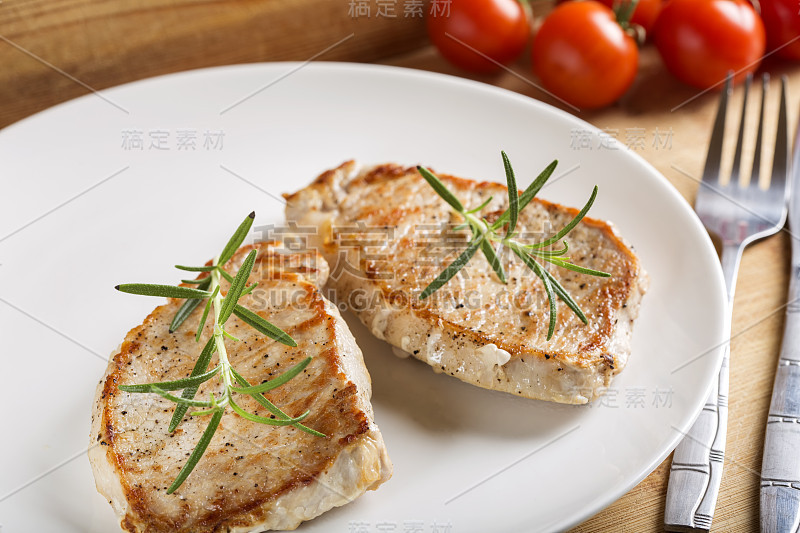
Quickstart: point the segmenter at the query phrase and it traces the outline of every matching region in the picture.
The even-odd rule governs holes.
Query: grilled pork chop
[[[165,494],[208,423],[208,417],[186,417],[173,434],[166,432],[175,404],[151,394],[131,394],[118,390],[118,385],[173,380],[188,376],[204,343],[193,340],[203,306],[199,306],[176,333],[169,333],[169,323],[183,300],[172,300],[154,310],[141,325],[131,330],[110,364],[97,389],[92,420],[90,458],[98,491],[104,495],[121,519],[121,526],[129,532],[236,532],[292,529],[332,508],[350,502],[369,489],[375,489],[390,477],[392,468],[370,404],[371,382],[357,344],[336,308],[317,291],[329,274],[327,263],[316,254],[282,254],[274,243],[260,243],[258,259],[248,282],[259,281],[259,287],[240,301],[291,335],[299,345],[295,349],[276,343],[232,315],[225,327],[242,342],[228,342],[228,355],[233,365],[250,383],[258,383],[277,375],[310,355],[314,358],[302,374],[265,395],[292,417],[311,410],[304,424],[325,434],[325,438],[314,436],[290,426],[274,427],[248,421],[228,411],[197,467],[174,494]],[[239,394],[236,400],[243,408],[262,416],[271,416],[250,398]],[[229,271],[235,271],[253,246],[245,246],[231,259]],[[221,389],[216,378],[202,385],[197,399]],[[212,334],[210,320],[203,337]]]
[[[454,278],[427,299],[419,300],[420,292],[465,249],[470,231],[454,231],[453,226],[463,222],[414,169],[388,164],[362,170],[352,160],[319,176],[310,186],[287,196],[286,220],[300,227],[315,226],[309,243],[327,258],[333,270],[329,280],[337,299],[346,302],[373,334],[393,345],[399,356],[410,354],[441,372],[478,386],[530,398],[582,405],[597,398],[625,365],[629,355],[632,327],[648,280],[637,258],[610,224],[586,217],[567,237],[570,257],[578,265],[611,273],[611,278],[599,278],[554,267],[549,270],[575,299],[589,320],[587,326],[559,300],[555,335],[547,341],[549,316],[546,292],[541,282],[513,253],[501,256],[509,284],[503,285],[480,253]],[[522,212],[517,226],[525,242],[541,242],[572,220],[577,210],[536,199]],[[494,197],[479,214],[492,222],[507,208],[507,189],[503,185],[438,175],[469,210]]]

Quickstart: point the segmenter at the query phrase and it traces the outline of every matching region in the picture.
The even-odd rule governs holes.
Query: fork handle
[[[797,300],[800,281],[800,264],[794,262],[792,270],[783,340],[767,423],[762,466],[760,495],[762,532],[796,532],[800,523],[800,304]]]
[[[698,532],[710,530],[721,482],[725,450],[728,413],[729,369],[729,341],[727,339],[718,378],[715,382],[703,408],[696,421],[675,450],[671,467],[666,500],[665,519],[665,530],[671,532]],[[736,276],[742,248],[736,243],[723,244],[721,260],[723,273],[728,291],[729,311],[732,305]]]

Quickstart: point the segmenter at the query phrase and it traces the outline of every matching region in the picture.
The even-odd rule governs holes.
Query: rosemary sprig
[[[196,288],[167,285],[141,284],[123,284],[115,287],[120,291],[134,294],[187,299],[177,311],[170,325],[170,333],[176,331],[196,308],[206,301],[195,337],[198,343],[210,314],[213,318],[213,331],[199,355],[191,374],[185,378],[164,382],[118,386],[121,390],[131,393],[154,393],[175,403],[176,407],[168,429],[171,433],[178,427],[190,406],[206,409],[191,412],[190,416],[212,416],[209,423],[187,461],[167,491],[170,495],[185,481],[199,461],[209,444],[228,406],[239,416],[257,423],[276,426],[292,426],[320,438],[326,435],[299,423],[309,415],[308,411],[297,417],[291,417],[267,399],[263,393],[285,384],[302,372],[311,361],[311,356],[271,380],[253,386],[230,364],[224,338],[238,340],[225,330],[225,323],[233,315],[263,334],[287,346],[296,347],[297,343],[285,332],[256,313],[238,303],[241,297],[253,290],[257,284],[245,285],[256,260],[257,250],[251,250],[234,276],[222,268],[232,257],[244,240],[252,224],[256,213],[252,213],[242,222],[219,255],[208,266],[193,266],[175,265],[181,271],[207,273],[201,280],[183,280],[184,284],[194,284]],[[234,394],[250,395],[276,418],[266,418],[245,411],[234,400]],[[212,392],[207,400],[194,400],[199,386],[217,376],[225,387],[221,398],[216,398]],[[226,279],[231,285],[224,297],[220,292],[220,279]],[[207,369],[215,352],[218,356],[218,363],[212,370]],[[182,390],[179,397],[168,392]]]
[[[555,296],[562,300],[579,318],[584,324],[588,323],[587,318],[575,301],[545,267],[544,262],[587,275],[609,277],[608,273],[576,265],[565,255],[569,249],[567,241],[563,240],[563,247],[558,250],[546,249],[564,238],[584,217],[596,199],[598,189],[596,185],[589,199],[579,213],[563,228],[551,237],[539,243],[525,244],[515,239],[517,222],[522,211],[531,201],[548,180],[558,163],[553,160],[520,196],[512,166],[505,152],[501,152],[508,186],[509,206],[492,224],[484,218],[478,218],[477,213],[488,205],[490,198],[478,207],[470,210],[464,207],[460,200],[428,169],[418,166],[417,170],[439,196],[464,218],[464,224],[457,226],[456,230],[470,228],[472,236],[465,250],[434,279],[420,294],[419,299],[427,298],[456,275],[480,249],[502,283],[507,283],[506,276],[495,246],[509,248],[541,280],[547,294],[549,307],[549,323],[547,339],[551,339],[554,334],[557,314]],[[507,226],[505,233],[501,233],[503,226]]]

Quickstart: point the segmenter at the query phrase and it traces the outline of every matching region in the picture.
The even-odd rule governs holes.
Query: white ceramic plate
[[[468,386],[412,360],[401,360],[349,315],[373,379],[375,414],[395,466],[394,478],[378,490],[301,527],[306,532],[384,531],[519,532],[562,530],[591,516],[632,488],[666,457],[700,410],[722,354],[717,347],[726,334],[723,284],[712,244],[688,205],[650,165],[625,149],[598,148],[598,132],[580,120],[527,97],[462,79],[395,68],[342,64],[285,64],[226,67],[178,74],[135,83],[59,105],[0,132],[0,320],[2,325],[3,437],[0,441],[0,519],[2,533],[26,531],[115,531],[113,510],[96,491],[86,456],[91,400],[107,355],[155,304],[152,299],[121,295],[112,286],[127,281],[176,282],[172,264],[205,262],[245,214],[256,208],[258,225],[281,222],[283,208],[278,195],[304,186],[320,172],[352,157],[367,162],[423,163],[457,175],[504,181],[499,150],[508,151],[523,187],[554,157],[562,163],[541,196],[570,205],[582,205],[594,183],[601,189],[591,216],[612,220],[637,251],[652,280],[635,327],[632,357],[603,405],[575,407],[521,399]]]

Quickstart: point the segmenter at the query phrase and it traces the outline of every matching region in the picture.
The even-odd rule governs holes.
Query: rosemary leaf
[[[584,324],[588,324],[588,319],[583,312],[577,303],[566,290],[550,272],[543,268],[542,271],[550,282],[556,295],[573,311]]]
[[[558,162],[559,161],[555,160],[548,165],[526,189],[520,197],[519,206],[520,213],[525,208],[547,182],[557,166]]]
[[[193,266],[175,265],[175,268],[185,271],[194,272],[208,272],[213,271],[216,267],[215,265],[203,266],[199,266],[197,267]]]
[[[470,214],[474,214],[479,212],[485,208],[492,200],[494,196],[490,196],[490,197],[477,207],[466,212],[466,213]],[[463,227],[467,227],[466,225]]]
[[[310,412],[308,411],[295,418],[285,419],[276,419],[258,416],[250,413],[244,410],[235,403],[233,399],[230,399],[229,402],[233,410],[238,414],[244,418],[251,421],[263,424],[277,426],[289,426],[301,421],[307,417]]]
[[[574,300],[558,281],[546,269],[542,269],[550,281],[556,293],[559,297],[579,318],[584,324],[588,324],[588,319]]]
[[[221,276],[227,281],[232,284],[234,277],[230,275],[227,271],[220,267],[218,267],[218,271]]]
[[[218,265],[223,265],[228,262],[243,242],[247,235],[253,223],[255,216],[255,212],[253,211],[247,216],[234,233],[219,256]]]
[[[232,387],[232,390],[238,393],[247,394],[251,395],[266,392],[285,384],[304,370],[312,360],[310,356],[275,378],[264,383],[258,385],[241,388]]]
[[[497,275],[501,282],[506,283],[506,277],[501,263],[497,255],[491,242],[485,239],[481,241],[481,248],[485,257]]]
[[[464,252],[442,271],[437,278],[426,287],[422,292],[419,298],[424,299],[428,297],[446,283],[460,271],[469,261],[481,245],[482,240],[473,240]]]
[[[241,296],[245,296],[251,292],[258,286],[258,282],[253,282],[253,283],[249,285],[242,291]]]
[[[210,296],[210,292],[203,290],[177,286],[152,284],[122,284],[115,287],[119,291],[133,294],[174,298],[202,299]]]
[[[202,299],[189,299],[183,303],[174,316],[169,328],[169,332],[172,333],[176,331],[180,326],[191,314],[197,306],[201,303]],[[211,281],[210,275],[209,277],[203,278],[204,283],[201,283],[197,288],[201,290],[207,290]]]
[[[202,279],[183,279],[182,278],[181,283],[188,284],[201,285],[206,282],[207,277]]]
[[[120,385],[118,389],[131,393],[152,393],[156,387],[163,391],[170,391],[184,389],[188,387],[196,387],[212,378],[219,372],[220,367],[218,366],[211,370],[199,375],[172,381],[143,384],[127,385]]]
[[[202,301],[201,299],[187,299],[181,306],[176,313],[169,327],[169,333],[174,333],[186,319]]]
[[[190,375],[191,376],[196,376],[205,372],[210,362],[215,349],[215,343],[213,335],[207,342],[200,354]],[[181,422],[189,406],[182,404],[177,404],[174,413],[169,425],[168,432],[173,432]],[[181,396],[184,399],[192,400],[197,393],[198,387],[185,387]]]
[[[509,160],[505,152],[501,150],[501,155],[503,160],[507,183],[509,202],[509,206],[508,210],[509,214],[509,220],[506,235],[507,237],[512,235],[516,227],[519,211],[519,194],[517,188],[514,172]]]
[[[251,250],[238,271],[222,303],[219,320],[219,324],[224,324],[232,313],[244,289],[255,262],[257,251]]]
[[[226,337],[236,342],[241,341],[241,340],[223,329],[222,333],[224,337]]]
[[[206,429],[195,447],[186,463],[181,470],[176,478],[167,490],[167,494],[171,494],[178,488],[179,488],[195,467],[204,453],[215,433],[223,415],[223,410],[219,408],[213,415]]]
[[[535,248],[535,245],[526,245],[525,247],[528,251],[530,253],[537,256],[545,258],[554,257],[558,256],[562,261],[567,259],[563,257],[559,257],[567,253],[569,249],[568,244],[566,240],[561,242],[563,243],[563,248],[559,250],[540,250]]]
[[[199,322],[195,337],[196,342],[199,342],[201,336],[214,299],[218,293],[220,288],[218,285],[214,290],[210,298],[208,299],[203,312],[200,322]]]
[[[589,199],[585,205],[577,215],[565,227],[552,237],[542,242],[535,245],[536,248],[546,247],[556,242],[568,233],[582,220],[593,204],[597,195],[598,187],[595,186]]]
[[[559,162],[555,160],[549,164],[525,190],[519,198],[519,204],[518,208],[521,213],[548,180]],[[510,214],[507,209],[493,224],[492,228],[496,230],[503,226],[509,220]]]
[[[297,343],[285,332],[276,326],[272,324],[254,312],[238,304],[234,308],[233,313],[239,318],[252,327],[276,341],[291,347],[296,347]]]
[[[529,268],[541,279],[548,297],[549,309],[549,323],[547,336],[547,340],[551,339],[554,333],[557,313],[554,295],[554,288],[551,282],[551,278],[543,267],[528,254],[516,247],[511,248]]]
[[[551,339],[554,333],[557,316],[557,308],[552,286],[549,277],[544,273],[545,269],[534,260],[535,267],[534,269],[535,273],[539,276],[543,283],[548,297],[549,307],[549,323],[547,336],[547,340]]]
[[[211,407],[213,406],[212,402],[205,401],[191,400],[186,399],[174,396],[165,391],[159,387],[151,386],[151,390],[149,391],[157,394],[173,402],[178,404],[190,406]]]
[[[610,277],[610,274],[605,272],[587,268],[580,266],[568,261],[565,261],[560,258],[544,258],[548,261],[557,266],[580,273],[598,277],[603,277],[605,278]]]
[[[436,176],[427,169],[417,165],[417,169],[421,176],[426,180],[442,199],[443,199],[457,211],[460,213],[464,213],[464,208],[462,204]]]
[[[257,402],[276,416],[280,417],[282,419],[289,419],[291,418],[273,403],[266,398],[262,393],[253,393],[249,395],[254,398]],[[300,423],[294,424],[294,426],[307,433],[320,437],[326,437],[325,434],[310,428]],[[231,371],[237,381],[244,387],[250,387],[251,385],[245,378],[234,369],[232,367]]]
[[[213,408],[204,410],[197,411],[193,411],[189,413],[191,417],[200,416],[204,416],[215,413],[215,412],[219,410],[218,406]]]

